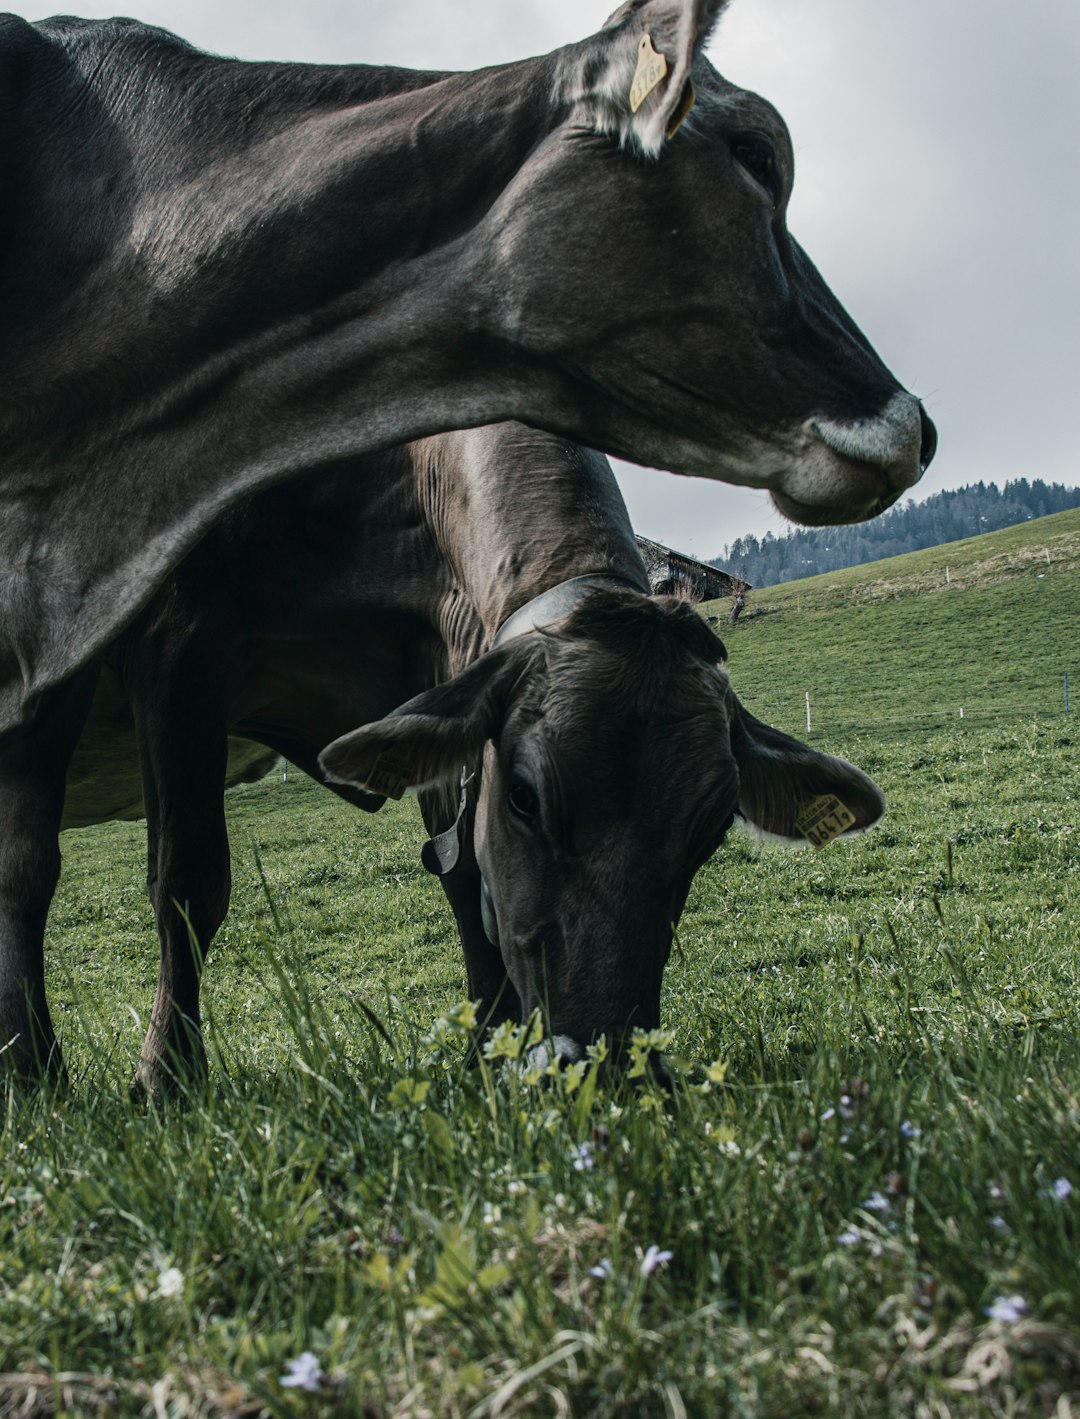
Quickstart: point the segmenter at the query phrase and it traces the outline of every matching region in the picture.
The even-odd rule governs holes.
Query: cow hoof
[[[0,1084],[24,1092],[36,1092],[41,1090],[66,1091],[69,1079],[60,1048],[55,1039],[26,1048],[19,1048],[19,1040],[16,1035],[6,1046],[0,1049]]]
[[[201,1060],[141,1059],[129,1088],[129,1096],[136,1105],[142,1106],[197,1096],[207,1088],[208,1070],[205,1056]]]

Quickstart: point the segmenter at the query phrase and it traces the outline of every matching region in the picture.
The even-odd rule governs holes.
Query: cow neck
[[[509,616],[499,628],[493,642],[493,648],[525,634],[551,626],[565,619],[597,588],[629,589],[643,596],[641,588],[629,579],[613,574],[587,574],[566,580],[542,592]]]
[[[431,532],[443,574],[432,608],[434,623],[446,647],[450,674],[457,673],[511,629],[527,621],[526,606],[540,611],[539,625],[559,619],[558,586],[618,585],[648,593],[649,583],[623,499],[609,462],[600,454],[513,421],[496,425],[442,435],[413,446],[420,516]]]

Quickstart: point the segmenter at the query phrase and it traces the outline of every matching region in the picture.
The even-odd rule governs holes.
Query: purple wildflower
[[[672,1260],[673,1254],[670,1250],[662,1250],[656,1245],[652,1244],[648,1248],[642,1261],[640,1270],[643,1277],[651,1275],[655,1270],[668,1264]]]
[[[286,1362],[287,1374],[280,1377],[279,1383],[284,1387],[290,1387],[318,1393],[323,1376],[320,1364],[313,1352],[305,1351],[297,1358]]]
[[[1012,1324],[1020,1320],[1028,1309],[1025,1299],[1021,1295],[998,1296],[990,1307],[985,1308],[985,1313],[990,1319],[1007,1324]]]

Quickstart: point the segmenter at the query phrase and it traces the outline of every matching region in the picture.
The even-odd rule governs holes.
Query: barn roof
[[[751,590],[751,584],[717,568],[700,562],[684,554],[638,535],[636,540],[643,559],[653,592],[679,590],[687,590],[694,601],[711,600],[729,596],[740,590],[745,592]]]

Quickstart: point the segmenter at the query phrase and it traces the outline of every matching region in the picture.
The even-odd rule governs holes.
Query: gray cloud
[[[1076,482],[1078,445],[1073,400],[1080,241],[1080,7],[1072,0],[1037,0],[1023,7],[1000,0],[906,0],[902,6],[838,0],[736,0],[713,42],[711,57],[726,76],[771,98],[791,125],[798,159],[791,228],[900,379],[925,397],[942,435],[941,452],[915,496],[973,480],[1028,476]],[[614,4],[582,0],[396,0],[391,6],[363,0],[130,0],[139,18],[166,26],[207,49],[249,57],[392,63],[435,68],[476,67],[546,51],[596,29]],[[782,531],[784,525],[763,494],[631,469],[620,475],[635,522],[643,532],[707,557],[743,531]],[[117,5],[67,0],[64,11],[95,18],[115,12]]]

